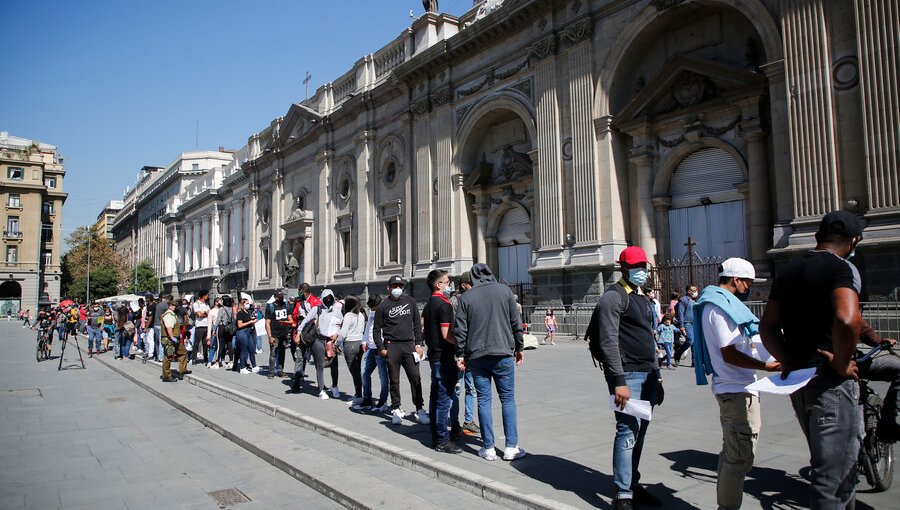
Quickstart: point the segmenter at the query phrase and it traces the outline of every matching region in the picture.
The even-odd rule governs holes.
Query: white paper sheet
[[[626,404],[624,410],[620,410],[615,404],[615,395],[609,395],[609,409],[613,411],[619,412],[639,418],[647,421],[651,421],[652,407],[650,402],[645,400],[629,399]]]
[[[749,391],[755,391],[781,395],[789,395],[806,385],[816,374],[816,368],[809,368],[796,370],[789,373],[787,379],[782,379],[780,374],[776,374],[766,378],[761,379],[745,387]]]
[[[424,351],[422,355],[420,356],[417,351],[416,353],[414,350],[413,354],[415,363],[417,364],[426,359],[426,355]]]
[[[256,337],[257,336],[266,336],[267,334],[265,324],[265,320],[263,319],[264,320],[259,320],[255,323],[254,328]]]

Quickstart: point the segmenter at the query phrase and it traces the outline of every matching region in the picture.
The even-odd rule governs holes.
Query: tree
[[[125,293],[147,292],[157,293],[159,285],[159,281],[150,259],[145,259],[138,264],[137,269],[131,272],[131,277],[125,289]],[[135,290],[135,273],[136,271],[137,287]]]
[[[68,250],[62,257],[62,287],[63,295],[79,301],[86,299],[87,269],[88,256],[90,255],[91,269],[90,299],[104,297],[118,294],[119,284],[124,281],[129,270],[128,263],[115,253],[113,241],[105,238],[99,237],[91,226],[82,226],[74,230],[66,239]]]

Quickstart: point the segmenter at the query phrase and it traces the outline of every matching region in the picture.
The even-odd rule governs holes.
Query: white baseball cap
[[[720,277],[733,277],[751,279],[756,283],[766,281],[766,279],[756,278],[755,269],[749,261],[741,258],[734,257],[726,260],[721,264]]]

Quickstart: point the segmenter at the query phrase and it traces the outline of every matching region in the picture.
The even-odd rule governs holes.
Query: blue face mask
[[[645,268],[637,267],[628,270],[628,280],[632,283],[638,286],[642,286],[647,281],[649,274]]]

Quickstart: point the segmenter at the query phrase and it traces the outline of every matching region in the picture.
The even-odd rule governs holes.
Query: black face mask
[[[741,302],[745,301],[749,298],[750,294],[750,290],[749,287],[746,291],[742,292],[736,292],[735,295]]]
[[[330,307],[333,306],[334,302],[334,298],[332,297],[327,297],[323,299],[323,303],[326,307]]]

